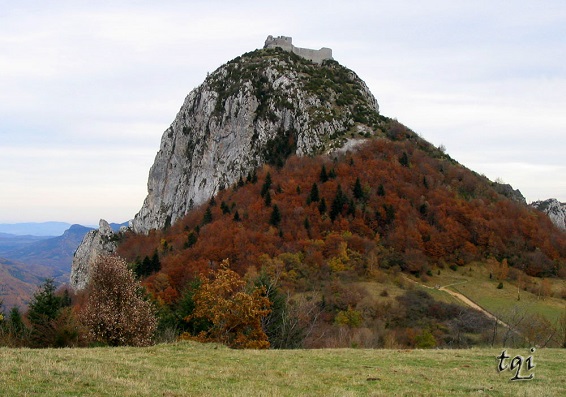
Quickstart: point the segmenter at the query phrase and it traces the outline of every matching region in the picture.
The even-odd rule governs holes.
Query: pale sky
[[[163,133],[173,120],[186,95],[219,66],[241,54],[262,47],[267,34],[292,36],[295,46],[311,48],[330,47],[337,61],[356,72],[367,84],[379,102],[382,115],[396,118],[435,145],[443,144],[450,155],[465,166],[492,179],[499,178],[521,190],[528,202],[553,197],[566,202],[566,21],[566,0],[535,0],[330,1],[98,1],[0,0],[0,223],[60,221],[93,225],[101,218],[120,223],[134,217],[147,193],[147,178]]]

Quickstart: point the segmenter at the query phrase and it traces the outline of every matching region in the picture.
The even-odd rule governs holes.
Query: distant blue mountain
[[[4,235],[6,234],[14,236],[29,236],[51,237],[60,236],[72,226],[71,224],[63,222],[43,222],[39,223],[35,222],[31,222],[27,223],[0,224],[0,238],[9,237]],[[117,231],[123,226],[128,226],[128,222],[122,223],[110,223],[111,228],[115,231]]]
[[[66,230],[70,228],[71,224],[63,222],[46,222],[38,223],[32,222],[30,223],[0,224],[0,233],[5,233],[15,235],[45,236],[61,236]]]
[[[0,235],[0,256],[17,262],[28,264],[48,266],[65,274],[70,272],[73,255],[76,249],[84,237],[86,233],[94,229],[78,225],[72,225],[61,235],[56,237],[44,238],[38,241],[32,241],[27,244],[20,243],[26,238],[31,240],[30,236],[15,236],[15,238],[2,238]],[[18,244],[10,246],[10,241],[18,241]]]
[[[74,253],[86,234],[94,228],[78,225],[72,225],[60,222],[48,222],[41,224],[35,223],[8,225],[0,225],[0,278],[0,300],[4,300],[4,306],[8,308],[15,305],[22,307],[26,306],[34,290],[47,277],[53,277],[57,284],[67,283],[69,279],[72,261]],[[127,226],[128,222],[120,224],[113,223],[109,225],[116,231],[122,226]],[[61,232],[57,230],[63,225],[67,225],[66,229]],[[53,232],[57,237],[49,237]],[[39,233],[48,233],[47,237]],[[14,232],[10,234],[4,230]]]

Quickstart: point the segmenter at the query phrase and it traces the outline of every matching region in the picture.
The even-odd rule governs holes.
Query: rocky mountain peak
[[[530,204],[530,205],[539,210],[547,214],[553,223],[560,229],[566,231],[566,203],[560,203],[556,198],[546,199],[548,200],[536,201]]]
[[[332,59],[330,49],[311,50],[294,47],[266,46],[233,59],[209,75],[202,84],[189,93],[171,125],[163,134],[160,147],[148,177],[148,194],[141,209],[129,225],[136,233],[147,233],[151,230],[166,228],[185,215],[194,207],[209,200],[215,193],[247,177],[258,167],[266,163],[281,166],[289,155],[314,155],[353,146],[356,142],[374,135],[382,135],[380,127],[385,119],[380,116],[378,103],[364,82],[353,72]],[[115,251],[118,235],[114,234],[106,221],[101,220],[99,230],[88,233],[74,255],[70,284],[78,291],[86,286],[90,264],[101,254]]]
[[[234,59],[210,74],[202,84],[189,93],[171,126],[164,132],[159,150],[149,174],[147,198],[132,224],[136,232],[146,233],[150,230],[168,227],[192,208],[206,201],[218,191],[235,183],[260,165],[267,163],[281,165],[289,155],[314,155],[342,147],[348,139],[367,137],[379,131],[380,119],[378,103],[366,85],[354,72],[329,59],[316,63],[280,48],[267,48],[248,53]]]

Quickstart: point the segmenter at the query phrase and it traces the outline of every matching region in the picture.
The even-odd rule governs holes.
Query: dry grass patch
[[[566,381],[563,376],[563,364],[566,360],[566,350],[540,349],[534,355],[535,367],[535,379],[531,381],[511,382],[512,372],[496,372],[496,356],[502,351],[498,349],[445,350],[387,350],[349,349],[265,351],[245,350],[231,350],[222,346],[188,342],[176,344],[141,348],[49,349],[41,350],[17,349],[0,349],[3,369],[0,373],[0,395],[13,396],[35,395],[54,396],[278,396],[334,396],[471,395],[520,395],[545,396],[560,395],[566,388]],[[528,355],[529,351],[509,350],[510,355]]]

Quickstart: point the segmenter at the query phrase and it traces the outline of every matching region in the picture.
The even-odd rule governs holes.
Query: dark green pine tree
[[[61,307],[61,297],[56,296],[55,293],[56,289],[54,279],[48,277],[34,294],[32,299],[28,306],[29,308],[27,315],[28,319],[32,325],[32,326],[47,321],[54,320],[59,315]]]
[[[156,249],[151,259],[151,265],[150,274],[159,272],[161,269],[161,265],[157,249]]]
[[[270,173],[268,172],[265,179],[263,186],[262,184],[261,193],[261,197],[264,197],[271,187],[272,183],[272,181]]]
[[[265,193],[264,197],[265,205],[268,207],[270,207],[272,202],[271,195],[269,191],[269,190]]]
[[[345,194],[344,194],[340,185],[338,185],[337,191],[334,199],[331,205],[331,207],[329,215],[332,221],[334,221],[339,214],[341,214],[342,211],[345,205],[348,203],[348,199]]]
[[[191,230],[187,236],[187,240],[185,244],[185,248],[189,248],[193,246],[197,242],[198,238],[198,234]]]
[[[234,212],[233,221],[237,222],[241,221],[240,216],[238,211],[237,210]]]
[[[22,317],[19,307],[15,306],[10,310],[6,325],[7,329],[8,327],[8,332],[17,338],[22,338],[27,329]]]
[[[377,195],[380,196],[385,196],[385,190],[383,185],[381,183],[378,187],[377,191]]]
[[[309,204],[313,202],[317,202],[320,200],[318,187],[317,183],[313,183],[310,193],[307,199],[307,204]]]
[[[203,226],[212,222],[213,219],[211,209],[212,208],[208,207],[207,208],[203,217],[202,224]]]
[[[140,278],[144,278],[148,276],[151,272],[152,265],[151,260],[148,255],[146,255],[141,263],[138,267],[136,272],[134,273]]]
[[[319,203],[318,208],[319,212],[321,215],[327,212],[327,207],[326,202],[324,198],[322,198]]]
[[[409,167],[409,165],[410,165],[408,156],[406,152],[403,152],[402,156],[399,159],[400,164],[404,166],[405,167]]]
[[[354,198],[358,200],[362,200],[364,197],[364,192],[359,177],[357,177],[353,188],[353,192]]]
[[[55,295],[55,284],[53,278],[47,278],[35,293],[28,307],[27,317],[31,326],[31,342],[33,347],[45,347],[53,344],[50,338],[49,331],[53,328],[52,324],[60,315],[62,307],[62,301],[61,297]]]
[[[329,178],[328,175],[325,165],[323,165],[321,170],[320,177],[320,181],[324,183],[325,182],[327,182]]]
[[[281,214],[279,209],[277,205],[275,204],[272,211],[269,222],[272,225],[276,227],[280,224],[281,220]]]
[[[355,204],[353,199],[350,199],[348,203],[348,209],[347,214],[352,216],[355,217],[355,212],[356,214],[355,208],[356,210]]]
[[[228,214],[230,213],[230,209],[228,205],[223,201],[222,200],[220,207],[221,209],[223,214]]]

